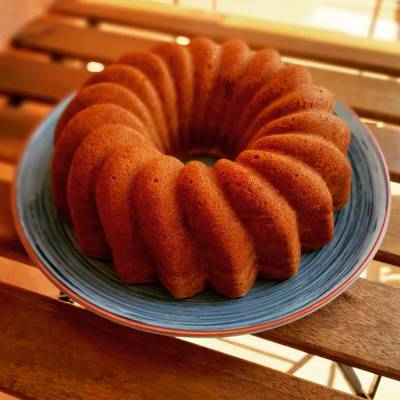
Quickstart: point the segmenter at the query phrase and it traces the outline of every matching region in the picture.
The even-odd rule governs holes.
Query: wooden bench
[[[316,82],[329,88],[350,105],[365,119],[383,149],[393,181],[400,182],[400,84],[397,77],[400,73],[400,53],[398,45],[377,46],[375,42],[355,41],[338,34],[327,35],[323,40],[307,29],[295,36],[288,27],[272,24],[267,27],[249,23],[248,19],[236,19],[222,15],[198,13],[162,5],[156,7],[140,2],[125,8],[87,2],[58,0],[54,3],[49,14],[34,20],[19,32],[12,41],[13,48],[0,55],[0,94],[8,100],[0,107],[0,256],[32,265],[15,232],[9,207],[10,176],[1,172],[15,165],[28,134],[50,109],[52,105],[80,86],[88,75],[86,64],[89,60],[108,64],[126,51],[149,48],[157,40],[175,40],[176,35],[192,36],[205,31],[219,40],[232,36],[243,37],[255,47],[273,46],[290,56],[285,61],[309,65]],[[177,339],[158,336],[132,330],[107,321],[81,308],[8,285],[0,282],[0,323],[2,330],[0,337],[0,390],[23,398],[40,399],[124,399],[128,398],[197,399],[201,398],[276,399],[348,399],[356,397]],[[378,375],[400,380],[400,290],[360,278],[354,285],[332,303],[311,315],[284,327],[261,333],[257,336],[350,366],[360,368]],[[392,267],[400,265],[400,195],[392,195],[392,220],[376,258]],[[123,24],[133,30],[112,32],[103,28],[104,22]],[[362,67],[368,72],[356,70]]]

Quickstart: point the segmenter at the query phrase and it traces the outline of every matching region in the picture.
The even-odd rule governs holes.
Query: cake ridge
[[[120,278],[127,283],[140,283],[153,282],[155,278],[154,267],[150,259],[146,245],[138,225],[138,216],[135,208],[131,206],[133,202],[132,190],[140,170],[150,161],[161,154],[158,150],[149,146],[142,146],[129,144],[120,147],[111,154],[101,169],[96,185],[96,203],[100,219],[104,229],[106,237],[111,249],[116,270]]]
[[[138,117],[144,126],[146,134],[150,135],[155,143],[160,149],[161,145],[152,120],[147,108],[135,93],[120,85],[115,83],[103,82],[84,87],[71,101],[66,108],[59,120],[56,127],[55,138],[57,142],[63,130],[70,119],[80,111],[92,105],[99,104],[113,104],[121,107],[125,109]]]
[[[225,116],[225,113],[229,106],[235,94],[236,84],[241,78],[247,66],[251,52],[249,48],[243,41],[236,39],[232,39],[225,42],[221,46],[221,57],[216,82],[206,106],[206,111],[208,118],[205,118],[202,128],[203,131],[208,132],[211,137],[210,144],[218,144],[220,140],[219,135],[220,125]]]
[[[67,183],[71,164],[75,153],[83,139],[93,130],[103,125],[115,123],[125,125],[142,132],[144,128],[139,119],[129,112],[118,106],[111,104],[97,104],[84,109],[76,114],[68,123],[60,136],[55,148],[54,156],[52,162],[52,188],[55,205],[61,215],[66,221],[71,222],[71,217],[68,204],[67,187]]]
[[[248,168],[230,160],[220,159],[213,168],[220,185],[237,216],[254,241],[258,268],[258,275],[265,278],[276,279],[283,279],[293,275],[297,270],[300,258],[300,245],[295,212],[286,201],[267,180],[261,179]]]
[[[98,258],[107,259],[111,259],[111,252],[106,239],[97,211],[95,191],[96,183],[102,166],[115,149],[123,145],[128,144],[144,145],[150,143],[144,136],[137,131],[124,125],[111,124],[101,126],[89,133],[82,142],[75,153],[70,168],[67,185],[68,202],[71,213],[74,230],[80,248],[89,256]]]
[[[221,51],[220,46],[208,38],[204,37],[197,37],[191,40],[188,46],[194,67],[194,88],[196,95],[194,99],[191,128],[191,139],[190,146],[195,147],[207,147],[208,141],[208,136],[206,132],[201,131],[204,116],[209,98],[214,88],[216,81],[220,63],[220,55]]]
[[[161,100],[158,93],[150,79],[141,71],[139,69],[132,66],[119,63],[116,63],[106,67],[103,71],[92,75],[84,84],[83,87],[84,87],[103,82],[109,82],[118,84],[125,87],[138,96],[147,108],[152,118],[163,146],[164,150],[168,148],[168,134],[166,126],[166,122],[162,106]]]
[[[303,110],[314,109],[319,109],[332,112],[333,110],[335,99],[332,93],[330,93],[327,89],[313,85],[304,85],[293,90],[272,102],[266,107],[256,116],[247,129],[238,143],[237,151],[242,148],[246,147],[251,139],[255,136],[261,127],[271,121],[279,118],[285,115],[289,115]]]
[[[225,116],[220,128],[221,133],[220,146],[225,147],[231,135],[232,126],[237,118],[243,110],[243,105],[247,105],[259,89],[278,71],[283,67],[283,63],[279,54],[276,50],[267,48],[255,52],[251,55],[241,80],[236,85],[236,92],[230,106],[230,108]]]
[[[168,151],[172,151],[177,147],[178,137],[178,115],[176,107],[176,98],[175,87],[168,69],[162,58],[156,54],[148,51],[141,52],[129,53],[123,56],[118,61],[123,64],[127,64],[141,70],[153,84],[157,91],[160,97],[162,105],[162,109],[168,130],[169,143]]]
[[[179,45],[176,43],[162,43],[154,47],[150,50],[162,57],[167,66],[175,84],[177,107],[179,111],[178,119],[179,123],[179,142],[176,150],[179,154],[189,146],[189,138],[190,120],[193,109],[193,96],[194,92],[193,73],[193,65],[191,56],[187,47]]]
[[[204,289],[206,281],[201,264],[196,244],[188,234],[182,222],[181,214],[175,192],[179,173],[185,167],[180,161],[173,157],[165,155],[161,155],[147,163],[140,171],[135,185],[134,202],[136,209],[141,211],[138,214],[140,227],[143,233],[145,241],[151,252],[152,258],[156,268],[158,278],[174,297],[179,298],[191,297]]]
[[[347,153],[348,148],[350,141],[350,130],[343,120],[330,112],[324,110],[312,109],[290,114],[274,120],[264,125],[253,137],[249,144],[250,148],[255,141],[267,135],[296,132],[300,131],[310,135],[315,135],[323,138],[333,143],[343,154]]]
[[[239,164],[243,164],[252,169],[274,186],[296,212],[302,251],[308,251],[316,249],[333,238],[333,211],[332,198],[328,189],[322,178],[314,171],[304,163],[290,156],[277,153],[257,150],[245,150],[240,154],[236,160]]]
[[[288,155],[293,157],[301,161],[306,164],[322,177],[331,193],[334,211],[342,207],[348,200],[350,193],[350,185],[351,167],[349,161],[337,147],[323,138],[317,136],[307,135],[300,132],[292,132],[286,134],[265,136],[256,141],[249,149],[270,151]]]
[[[208,281],[221,293],[229,297],[239,297],[244,295],[252,285],[257,275],[255,264],[255,253],[249,235],[235,215],[233,210],[225,199],[211,168],[198,161],[190,161],[182,170],[178,180],[178,187],[185,209],[186,219],[193,235],[199,244],[205,264]]]
[[[278,70],[259,88],[249,101],[244,111],[234,129],[231,135],[232,139],[235,140],[237,144],[236,149],[240,148],[240,146],[237,142],[244,142],[244,137],[247,141],[247,128],[262,111],[276,101],[303,86],[312,85],[312,78],[309,72],[305,67],[299,66],[284,66]],[[241,138],[236,139],[240,133]]]

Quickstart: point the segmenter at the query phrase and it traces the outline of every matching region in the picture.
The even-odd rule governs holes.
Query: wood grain
[[[400,265],[400,195],[392,195],[392,206],[391,215],[389,223],[388,229],[385,236],[381,246],[375,258],[378,260],[386,262],[391,264]]]
[[[0,180],[0,256],[9,258],[31,264],[32,262],[26,253],[15,230],[10,207],[11,200],[10,195],[11,190],[10,183]]]
[[[108,63],[117,59],[121,55],[130,51],[138,51],[147,49],[155,44],[160,42],[153,39],[136,37],[127,35],[104,31],[94,28],[82,27],[65,23],[46,17],[41,17],[28,24],[24,29],[15,36],[12,42],[14,46],[26,48],[33,50],[45,51],[50,54],[66,56],[79,58],[87,61],[94,60],[99,62]]]
[[[379,127],[375,125],[368,125],[377,140],[380,147],[384,155],[390,174],[391,180],[396,182],[400,182],[400,127],[391,125],[386,125],[383,127]]]
[[[21,48],[44,51],[51,54],[68,56],[86,60],[93,60],[105,63],[111,63],[127,52],[148,49],[157,42],[152,38],[128,36],[124,34],[105,32],[95,28],[82,27],[61,22],[47,17],[43,17],[33,22],[22,30],[14,39],[13,44]],[[398,100],[400,96],[400,83],[394,79],[383,80],[362,75],[351,74],[335,70],[328,70],[316,67],[309,67],[315,82],[330,89],[336,96],[351,106],[362,116],[392,122],[400,122],[400,109]]]
[[[34,110],[26,105],[23,105],[18,107],[6,106],[0,108],[0,161],[4,161],[16,163],[23,148],[26,138],[36,125],[45,117],[47,109],[43,108],[40,110]]]
[[[92,2],[84,2],[77,0],[56,0],[51,8],[51,11],[68,15],[85,17],[93,21],[107,21],[137,27],[141,27],[185,36],[207,35],[222,40],[234,37],[243,39],[253,47],[274,47],[286,54],[317,60],[326,61],[347,66],[352,66],[398,74],[400,70],[400,43],[392,43],[360,37],[354,37],[338,32],[303,26],[300,28],[277,22],[239,16],[231,16],[178,7],[173,7],[164,4],[139,1],[116,5]]]
[[[52,103],[59,101],[71,92],[75,88],[79,87],[87,78],[89,73],[84,70],[74,68],[59,64],[42,62],[31,58],[13,54],[0,54],[0,93],[10,95]]]
[[[398,306],[400,299],[400,289],[390,287],[383,284],[371,282],[361,278],[349,288],[349,289],[330,304],[307,317],[280,328],[258,334],[258,336],[314,354],[321,355],[332,360],[363,369],[378,374],[400,380],[400,310]]]
[[[25,24],[40,13],[44,12],[52,0],[19,0],[17,1],[2,1],[1,6],[2,18],[0,28],[0,48],[3,49],[7,44],[12,36]]]
[[[133,398],[144,399],[248,399],[304,399],[354,399],[355,397],[314,384],[286,374],[172,338],[143,333],[112,323],[85,310],[7,285],[0,284],[0,323],[2,327],[0,338],[0,387],[20,396],[44,400],[105,399],[109,400]]]

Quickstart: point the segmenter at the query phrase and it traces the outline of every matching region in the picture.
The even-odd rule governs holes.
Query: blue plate
[[[378,249],[386,229],[390,207],[390,190],[388,174],[382,154],[371,134],[352,111],[339,101],[336,106],[336,113],[348,122],[352,132],[349,154],[353,170],[350,201],[335,215],[335,237],[331,244],[318,251],[303,255],[298,275],[283,282],[259,280],[244,298],[229,300],[209,291],[188,300],[173,300],[159,284],[135,285],[130,286],[122,283],[115,274],[112,267],[97,260],[85,257],[75,245],[74,237],[69,227],[60,221],[53,206],[50,179],[50,166],[53,150],[53,138],[56,121],[70,100],[69,97],[59,105],[34,132],[22,156],[14,184],[14,218],[21,238],[29,254],[49,279],[73,299],[89,309],[107,318],[131,327],[162,334],[196,336],[223,336],[256,332],[277,327],[302,317],[325,305],[345,290],[361,273]]]

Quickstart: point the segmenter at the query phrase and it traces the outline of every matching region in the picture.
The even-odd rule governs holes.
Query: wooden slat
[[[387,232],[384,238],[382,245],[375,258],[377,259],[391,264],[400,265],[400,195],[392,195],[392,205],[391,216]]]
[[[13,54],[0,54],[0,93],[52,103],[58,101],[67,95],[75,88],[80,86],[88,76],[88,72],[83,70],[56,64],[43,62]]]
[[[109,63],[119,58],[123,54],[135,50],[147,49],[154,45],[155,39],[140,37],[136,38],[117,33],[105,32],[97,29],[72,25],[49,18],[40,18],[23,29],[14,39],[14,45],[33,50],[39,50],[55,54],[75,57],[86,60],[92,60]],[[350,105],[363,116],[393,122],[400,122],[400,109],[399,105],[400,91],[400,83],[393,79],[385,80],[345,73],[337,70],[328,70],[316,67],[309,67],[316,83],[327,87],[341,99]]]
[[[389,169],[391,180],[396,182],[400,182],[400,127],[393,126],[389,125],[385,125],[384,127],[379,127],[375,125],[368,125],[378,142],[382,150],[387,164]]]
[[[143,333],[112,323],[85,310],[7,285],[0,284],[0,323],[2,330],[0,337],[0,387],[18,395],[42,400],[103,399],[111,400],[132,398],[149,399],[159,398],[164,399],[272,399],[354,399],[355,397],[267,368],[172,338]]]
[[[45,110],[38,111],[29,109],[25,106],[13,107],[8,106],[0,108],[0,161],[4,161],[16,163],[22,150],[27,136],[33,129],[43,118],[46,114]]]
[[[400,301],[400,289],[393,288],[383,284],[371,282],[364,279],[360,279],[349,288],[349,289],[330,304],[309,316],[283,327],[258,334],[258,336],[314,354],[375,373],[396,379],[400,379],[400,312],[398,305]]]
[[[153,39],[147,38],[145,39],[111,32],[101,31],[95,28],[82,27],[64,23],[47,17],[42,17],[35,20],[28,25],[14,38],[12,42],[14,46],[27,48],[33,50],[45,51],[54,55],[60,55],[74,57],[89,61],[94,60],[105,63],[115,60],[121,55],[130,51],[139,51],[150,47],[159,42]]]
[[[254,18],[213,14],[202,11],[169,6],[164,4],[139,1],[109,5],[102,2],[84,2],[77,0],[56,0],[52,7],[52,11],[64,14],[84,17],[94,20],[106,21],[181,35],[192,36],[206,34],[221,40],[233,37],[240,37],[254,47],[262,47],[269,46],[277,48],[287,54],[345,65],[396,73],[400,73],[400,44],[381,41],[360,37],[354,37],[342,33],[308,27],[298,27],[272,21],[265,21]]]

